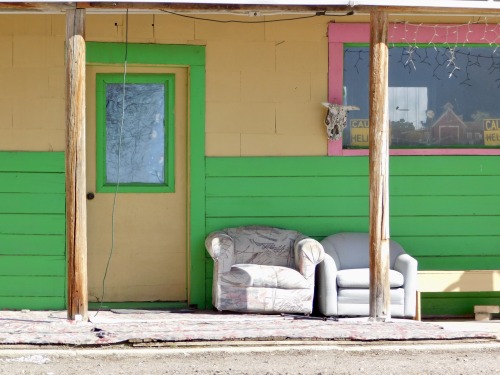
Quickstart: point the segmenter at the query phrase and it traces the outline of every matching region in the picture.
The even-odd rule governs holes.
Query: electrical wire
[[[120,169],[123,129],[124,125],[125,113],[126,81],[127,73],[128,49],[128,33],[129,29],[128,24],[129,11],[128,7],[126,11],[125,34],[125,45],[124,68],[123,80],[122,99],[122,108],[121,121],[119,131],[118,160],[117,165],[117,180],[114,193],[111,217],[111,245],[102,282],[102,290],[99,307],[94,317],[101,311],[104,303],[105,291],[105,285],[113,253],[115,249],[115,216],[117,199],[120,183]],[[300,20],[323,16],[331,16],[326,14],[326,12],[317,12],[313,15],[282,19],[272,20],[247,21],[233,20],[219,20],[185,15],[165,10],[161,10],[162,12],[181,17],[204,21],[220,23],[241,23],[246,24],[279,22]],[[351,10],[350,12],[336,16],[340,17],[353,15],[355,13]]]
[[[125,45],[124,66],[122,90],[122,109],[120,126],[119,131],[118,159],[117,164],[117,179],[114,193],[111,217],[111,245],[102,282],[102,292],[100,300],[100,305],[94,317],[101,311],[104,302],[105,292],[105,283],[115,246],[115,216],[117,199],[120,183],[120,173],[121,155],[124,123],[125,117],[125,107],[126,87],[128,52],[128,22],[129,10],[128,7],[126,11],[125,34]]]
[[[290,21],[300,20],[307,19],[324,16],[335,17],[343,17],[353,15],[355,11],[350,11],[346,14],[332,15],[326,14],[326,11],[317,12],[312,15],[289,18],[270,20],[245,21],[239,20],[220,20],[195,16],[191,16],[170,11],[163,9],[161,9],[162,12],[177,16],[191,19],[195,20],[212,22],[219,23],[230,23],[251,24],[270,23]]]

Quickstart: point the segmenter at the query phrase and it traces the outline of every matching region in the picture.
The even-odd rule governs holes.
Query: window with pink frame
[[[396,23],[390,25],[388,30],[389,50],[389,113],[391,146],[390,155],[500,155],[500,26],[487,24],[439,25]],[[369,25],[356,23],[346,24],[331,23],[329,27],[329,91],[328,98],[330,103],[355,106],[360,109],[348,112],[346,128],[341,139],[328,142],[328,155],[351,156],[368,155],[368,97]]]

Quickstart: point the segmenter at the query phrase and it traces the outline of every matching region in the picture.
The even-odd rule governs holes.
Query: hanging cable
[[[247,21],[239,20],[220,20],[201,17],[195,16],[191,16],[179,13],[161,9],[162,12],[177,16],[191,19],[195,20],[212,22],[219,23],[232,23],[249,24],[272,23],[279,22],[292,21],[312,18],[324,16],[333,17],[343,17],[353,15],[355,11],[349,11],[348,13],[335,15],[331,14],[327,14],[323,11],[316,12],[315,14],[304,16],[280,19],[268,20]]]
[[[105,286],[110,264],[115,248],[115,216],[118,192],[119,192],[120,180],[120,171],[122,144],[124,122],[125,118],[126,80],[127,76],[128,48],[129,14],[129,8],[126,9],[125,32],[125,42],[124,65],[122,91],[122,111],[119,132],[119,136],[117,168],[117,179],[114,192],[111,216],[111,244],[103,278],[101,287],[102,289],[99,307],[94,317],[101,311],[104,303],[105,293]],[[332,15],[328,15],[324,12],[317,12],[312,15],[273,20],[253,21],[227,20],[218,20],[199,17],[195,17],[164,10],[162,12],[178,16],[197,20],[221,23],[242,23],[246,24],[259,23],[270,23],[277,22],[292,21],[316,17],[323,16],[334,16]],[[352,11],[345,14],[335,15],[336,17],[349,16],[355,13]]]
[[[125,34],[125,43],[124,66],[122,88],[122,110],[119,131],[119,136],[117,168],[117,177],[113,199],[111,218],[111,245],[102,282],[102,292],[100,300],[100,305],[94,317],[101,311],[104,302],[105,290],[105,284],[111,260],[115,247],[115,215],[117,199],[120,183],[120,172],[121,156],[123,131],[125,116],[126,81],[127,75],[128,49],[128,20],[129,10],[128,7],[126,11]]]

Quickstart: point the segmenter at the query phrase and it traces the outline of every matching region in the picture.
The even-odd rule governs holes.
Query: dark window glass
[[[394,46],[389,49],[389,113],[392,148],[461,147],[488,147],[500,145],[500,48],[485,46],[446,46],[420,45],[418,46]],[[369,46],[346,45],[344,51],[344,104],[359,106],[360,110],[349,112],[347,125],[343,137],[344,148],[368,147],[368,78]]]

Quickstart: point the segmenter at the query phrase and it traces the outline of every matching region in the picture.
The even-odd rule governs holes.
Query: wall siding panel
[[[457,292],[455,293],[426,293],[422,295],[422,315],[425,316],[468,316],[472,315],[471,311],[474,305],[499,305],[500,293],[498,292]]]
[[[65,209],[65,197],[64,152],[0,152],[0,309],[65,309],[66,305]]]
[[[500,191],[495,187],[500,186],[499,158],[494,156],[411,156],[397,157],[390,158],[390,183],[391,237],[401,243],[409,253],[418,259],[420,270],[495,270],[500,268]],[[368,157],[219,157],[206,159],[206,233],[225,227],[254,224],[270,225],[298,230],[320,240],[326,236],[341,231],[367,231],[369,222],[368,207]],[[474,294],[452,293],[424,293],[422,312],[429,315],[462,315],[466,311],[470,314],[476,301]],[[489,292],[488,301],[500,304],[500,292]],[[207,284],[211,283],[211,260],[207,257],[208,265]],[[455,309],[445,302],[460,300]]]

